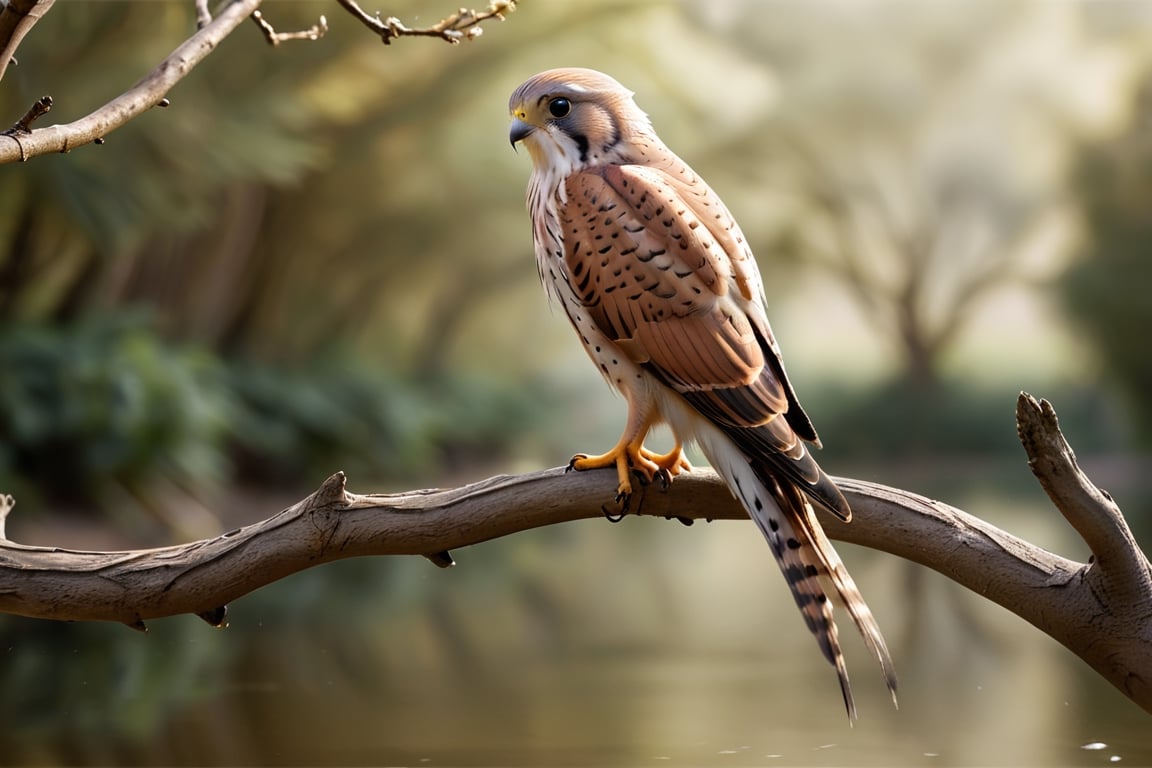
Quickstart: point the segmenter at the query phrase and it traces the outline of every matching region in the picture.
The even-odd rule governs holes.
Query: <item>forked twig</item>
[[[261,11],[257,10],[252,13],[251,17],[264,34],[265,38],[270,45],[276,46],[285,41],[294,40],[308,40],[315,41],[327,34],[328,28],[326,17],[321,14],[318,23],[307,29],[291,32],[277,32],[273,26],[264,17]]]
[[[203,28],[212,22],[212,17],[208,5],[208,0],[195,0],[195,8],[197,20],[197,31]]]
[[[493,19],[503,21],[507,14],[515,10],[517,0],[492,0],[484,11],[462,8],[433,25],[419,28],[408,27],[395,17],[389,17],[382,20],[379,15],[369,15],[353,0],[337,0],[341,5],[365,25],[377,33],[385,45],[390,44],[396,38],[407,36],[437,37],[455,45],[465,39],[474,39],[482,34],[481,23]]]

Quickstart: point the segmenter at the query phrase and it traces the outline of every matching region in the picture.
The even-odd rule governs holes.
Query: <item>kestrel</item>
[[[527,195],[539,275],[552,298],[562,307],[595,365],[627,401],[628,415],[621,439],[602,456],[575,455],[571,469],[616,468],[619,500],[628,500],[633,474],[666,480],[689,468],[681,450],[684,442],[695,442],[766,537],[806,623],[837,673],[850,719],[857,716],[832,610],[821,580],[830,582],[880,665],[895,702],[896,679],[889,654],[874,617],[814,515],[812,501],[847,522],[852,512],[842,493],[811,456],[805,443],[820,443],[790,384],[766,314],[761,278],[752,253],[731,213],[709,185],[659,139],[645,113],[633,102],[633,94],[609,76],[593,70],[572,68],[541,72],[518,87],[510,98],[510,141],[527,146],[533,164]],[[667,423],[677,440],[672,452],[658,455],[642,446],[649,429]]]

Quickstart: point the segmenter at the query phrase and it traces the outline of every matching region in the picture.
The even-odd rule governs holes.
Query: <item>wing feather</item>
[[[801,442],[818,442],[816,433],[791,388],[763,308],[762,289],[756,265],[734,219],[711,189],[682,164],[672,169],[630,165],[607,165],[574,174],[566,180],[567,205],[560,212],[565,239],[565,262],[573,289],[599,329],[637,363],[642,365],[683,396],[688,403],[717,424],[750,455],[764,454],[773,468],[843,520],[851,517],[847,503]]]

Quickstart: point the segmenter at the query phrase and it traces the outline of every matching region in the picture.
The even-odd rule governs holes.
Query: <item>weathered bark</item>
[[[523,475],[496,477],[460,488],[385,495],[348,494],[342,472],[332,476],[312,495],[264,521],[207,540],[151,550],[119,552],[85,552],[26,546],[3,539],[3,519],[11,508],[11,498],[0,496],[0,611],[49,619],[119,621],[142,630],[147,619],[192,612],[220,626],[226,603],[292,573],[340,558],[375,555],[423,555],[442,566],[453,563],[448,551],[543,525],[603,516],[616,479],[608,472],[570,473],[555,469]],[[1080,472],[1050,405],[1022,394],[1018,403],[1018,428],[1032,469],[1054,503],[1094,552],[1088,564],[1054,555],[951,506],[901,490],[853,479],[837,478],[855,513],[850,525],[823,514],[820,519],[832,538],[871,547],[923,564],[1016,613],[1069,648],[1145,710],[1152,711],[1152,571],[1115,504]],[[646,487],[633,496],[629,514],[680,518],[745,519],[745,514],[713,471],[696,470],[677,479],[672,488]]]

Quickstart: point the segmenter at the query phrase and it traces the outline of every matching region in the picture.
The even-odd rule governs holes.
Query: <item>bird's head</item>
[[[579,68],[546,70],[527,80],[514,91],[509,102],[511,116],[510,137],[511,144],[523,143],[527,148],[537,171],[558,173],[563,176],[580,169],[610,162],[618,162],[627,155],[628,143],[637,132],[649,133],[651,129],[647,116],[634,104],[631,92],[614,79],[595,70]]]

